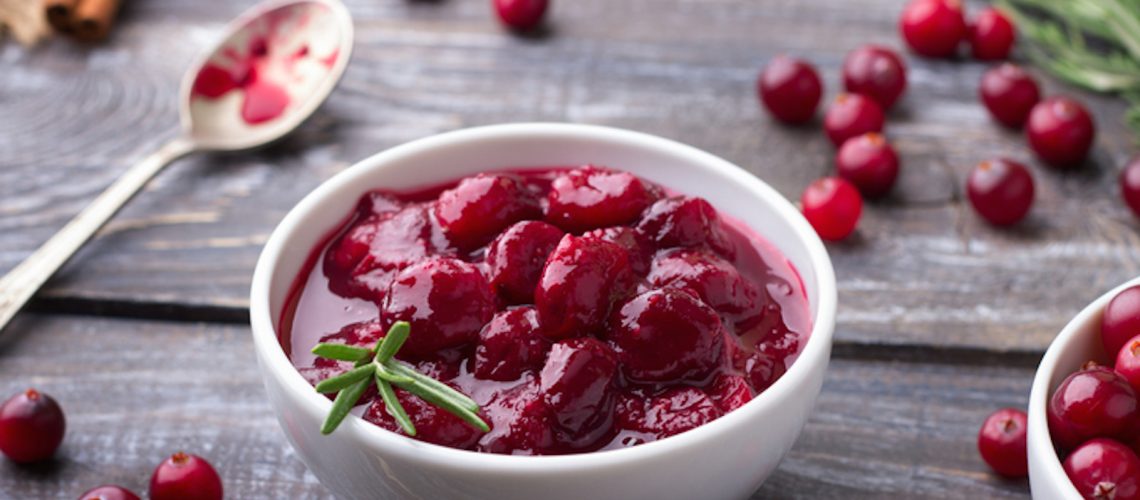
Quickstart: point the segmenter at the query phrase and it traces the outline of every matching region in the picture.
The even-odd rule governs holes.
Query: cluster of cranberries
[[[14,462],[24,464],[45,461],[53,456],[64,438],[66,421],[62,408],[53,398],[34,389],[29,389],[11,397],[0,406],[0,452]],[[150,481],[149,496],[150,500],[219,500],[223,498],[221,481],[216,471],[203,458],[179,452],[161,463],[154,471]],[[92,489],[82,494],[79,500],[138,500],[139,496],[125,488],[114,485],[104,485]]]

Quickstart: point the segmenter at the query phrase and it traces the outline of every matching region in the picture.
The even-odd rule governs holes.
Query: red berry
[[[329,248],[325,261],[325,270],[330,279],[330,290],[343,296],[359,297],[381,305],[394,277],[400,270],[425,259],[432,253],[429,241],[431,230],[427,209],[421,206],[413,206],[394,213],[372,216],[357,224]]]
[[[1096,437],[1121,438],[1129,436],[1134,430],[1140,416],[1136,395],[1127,380],[1109,369],[1102,367],[1093,367],[1069,375],[1058,387],[1051,398],[1047,410],[1052,438],[1064,449],[1072,449],[1083,441]]]
[[[11,460],[18,463],[29,463],[41,461],[52,457],[64,438],[66,427],[66,421],[62,409],[54,399],[33,389],[28,389],[11,397],[0,406],[0,451]]]
[[[1000,60],[1008,58],[1016,37],[1013,24],[1002,12],[991,7],[983,10],[979,13],[970,29],[969,38],[972,54],[975,59],[982,60]]]
[[[998,159],[981,162],[971,171],[967,180],[967,193],[970,201],[976,212],[993,225],[1002,226],[1014,224],[1023,219],[1031,207],[1034,197],[1034,183],[1032,177],[1023,165],[1006,159]]]
[[[1140,500],[1140,457],[1121,443],[1107,439],[1094,439],[1084,444],[1065,459],[1063,467],[1070,480],[1084,498],[1102,500]]]
[[[551,412],[543,400],[543,395],[537,381],[531,380],[501,392],[485,409],[492,421],[492,429],[479,440],[478,450],[482,452],[529,455],[550,453],[554,451],[555,440]]]
[[[726,413],[738,408],[750,401],[753,397],[752,391],[744,378],[738,375],[720,374],[713,382],[706,391],[708,395],[720,409]]]
[[[638,231],[645,235],[659,249],[706,246],[722,254],[732,254],[732,250],[727,240],[717,210],[704,198],[684,196],[676,196],[657,201],[645,211],[637,227]]]
[[[594,238],[616,244],[627,251],[631,267],[635,274],[643,277],[648,270],[653,251],[652,244],[648,241],[644,234],[628,226],[612,226],[607,228],[596,229],[585,233],[581,236],[588,238]]]
[[[518,221],[538,217],[540,212],[537,199],[516,176],[480,174],[462,180],[456,187],[443,192],[434,207],[434,214],[448,240],[462,249],[475,249],[487,243],[501,231]]]
[[[544,335],[553,340],[587,335],[597,330],[609,315],[614,303],[626,297],[633,285],[633,276],[626,251],[618,245],[598,239],[565,235],[548,259],[535,292],[535,303]]]
[[[744,277],[733,264],[710,252],[699,250],[679,249],[659,253],[652,263],[652,267],[647,279],[656,289],[666,287],[689,290],[719,313],[724,315],[737,325],[751,325],[764,313],[765,297],[757,285]]]
[[[1007,408],[995,412],[986,419],[979,432],[977,444],[981,457],[994,471],[1003,476],[1014,478],[1025,477],[1028,472],[1026,437],[1027,416],[1025,412],[1015,409]]]
[[[573,170],[554,179],[548,196],[547,221],[569,232],[579,233],[593,229],[631,223],[658,197],[654,188],[632,174],[588,166]]]
[[[1140,218],[1140,156],[1132,160],[1121,172],[1119,179],[1121,194],[1127,205],[1136,216]]]
[[[401,356],[421,357],[446,348],[458,347],[474,340],[485,323],[490,320],[495,310],[495,301],[490,285],[478,269],[474,265],[450,258],[437,258],[424,261],[407,268],[396,276],[380,313],[382,321],[389,326],[397,321],[408,321],[411,327],[411,334],[400,352]]]
[[[482,329],[479,334],[479,343],[475,351],[472,371],[476,377],[487,380],[510,381],[518,379],[525,371],[541,368],[551,344],[541,335],[536,310],[531,306],[498,312]]]
[[[505,25],[513,29],[523,31],[532,29],[538,26],[541,22],[549,4],[549,0],[493,0],[493,4],[500,19]]]
[[[611,430],[615,395],[615,382],[618,364],[616,356],[611,348],[595,338],[586,337],[571,339],[554,344],[540,375],[540,385],[544,401],[550,409],[563,435],[560,440],[574,448],[586,447]]]
[[[859,193],[853,185],[844,179],[836,177],[827,177],[813,182],[805,189],[800,200],[804,216],[817,232],[822,239],[835,241],[842,240],[851,234],[855,229],[861,214],[863,202]]]
[[[615,346],[622,364],[622,371],[628,379],[639,382],[703,382],[723,361],[726,331],[715,311],[687,291],[665,288],[644,293],[626,302],[615,315],[609,337]]]
[[[1119,352],[1127,342],[1130,339],[1140,331],[1140,284],[1126,289],[1117,294],[1106,306],[1101,322],[1101,341],[1107,355],[1112,356]]]
[[[840,94],[829,108],[825,116],[824,123],[825,132],[833,144],[838,148],[848,139],[870,132],[882,132],[885,120],[881,107],[874,101],[867,97],[857,94]]]
[[[177,452],[157,466],[150,480],[149,495],[150,500],[221,500],[223,496],[223,485],[221,479],[213,467],[204,459],[198,456]]]
[[[563,231],[552,225],[538,221],[524,221],[513,225],[497,237],[488,247],[486,259],[490,284],[503,299],[512,304],[524,304],[533,302],[534,291],[547,258],[564,235]]]
[[[123,487],[115,485],[104,485],[92,489],[80,495],[79,500],[140,500],[139,496]]]
[[[889,109],[904,92],[906,85],[906,68],[899,56],[893,51],[884,47],[873,45],[866,45],[851,52],[846,56],[843,67],[843,75],[844,85],[847,92],[861,94],[876,101],[884,111]]]
[[[769,350],[758,350],[748,357],[745,363],[745,372],[748,378],[750,384],[755,391],[761,392],[768,388],[786,373],[786,364],[776,353]]]
[[[398,400],[408,415],[416,430],[416,439],[438,445],[461,449],[472,449],[483,433],[455,415],[403,390],[395,389]],[[403,429],[387,411],[386,405],[381,398],[375,398],[362,417],[367,421],[392,432],[403,433]]]
[[[904,7],[899,23],[900,32],[908,45],[917,53],[926,57],[947,58],[955,56],[960,43],[967,35],[968,30],[960,0],[913,0]]]
[[[896,181],[899,171],[899,159],[893,148],[880,133],[871,132],[846,140],[837,152],[835,161],[838,175],[855,185],[863,195],[869,198],[880,197],[888,193]]]
[[[1016,65],[1006,63],[990,69],[984,74],[980,83],[979,94],[983,103],[993,118],[1007,127],[1020,128],[1024,125],[1032,109],[1040,100],[1039,86],[1032,76]]]
[[[1095,125],[1089,113],[1078,101],[1065,97],[1054,97],[1040,102],[1032,108],[1027,123],[1026,132],[1029,143],[1034,152],[1045,162],[1057,167],[1066,167],[1079,165],[1087,157],[1095,136]]]
[[[620,398],[614,415],[620,428],[653,434],[659,438],[670,436],[698,427],[719,418],[723,413],[713,400],[699,389],[689,386],[680,385],[669,389],[658,395],[647,398],[639,394],[627,394]]]
[[[757,84],[758,92],[762,101],[770,113],[779,120],[791,124],[797,124],[809,121],[814,115],[822,95],[822,84],[817,72],[811,65],[801,60],[781,55],[773,59],[762,71]]]
[[[1140,334],[1127,341],[1119,351],[1115,359],[1114,371],[1127,380],[1137,394],[1140,394]]]

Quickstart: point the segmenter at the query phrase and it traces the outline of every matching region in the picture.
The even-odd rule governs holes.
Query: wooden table
[[[870,41],[901,49],[895,25],[903,0],[556,0],[546,34],[525,39],[502,32],[485,0],[349,0],[357,25],[357,49],[344,81],[327,105],[287,142],[254,154],[199,156],[176,164],[133,202],[49,284],[29,311],[18,317],[0,351],[0,396],[33,386],[53,394],[68,411],[69,432],[56,462],[26,469],[0,459],[0,497],[75,497],[86,488],[110,481],[143,491],[153,465],[179,448],[207,456],[220,470],[231,498],[309,498],[329,495],[292,453],[268,408],[256,369],[246,322],[248,280],[262,243],[287,210],[316,185],[362,157],[406,141],[467,126],[515,121],[565,121],[619,126],[673,138],[725,157],[765,180],[793,200],[811,180],[831,172],[832,148],[816,123],[799,129],[776,125],[761,112],[752,88],[759,67],[776,53],[794,53],[817,64],[833,97],[845,52]],[[1091,163],[1069,174],[1052,171],[1033,160],[1019,134],[994,126],[974,95],[985,63],[926,61],[908,56],[910,88],[889,117],[888,133],[905,163],[900,183],[891,198],[868,206],[856,237],[829,247],[839,277],[840,307],[832,366],[814,415],[787,460],[757,495],[761,497],[843,498],[885,496],[964,498],[1027,496],[1026,482],[997,480],[975,454],[975,436],[981,420],[995,408],[1025,406],[1034,365],[1058,329],[1088,301],[1138,272],[1137,224],[1117,197],[1116,170],[1134,151],[1121,119],[1122,101],[1082,93],[1045,78],[1045,93],[1075,93],[1093,109],[1100,129]],[[127,166],[177,132],[177,83],[190,58],[219,37],[225,22],[253,2],[152,0],[128,3],[110,42],[89,49],[58,40],[30,51],[10,44],[0,47],[0,268],[10,269],[71,217]],[[1038,199],[1030,219],[1013,230],[996,230],[981,222],[962,199],[964,175],[978,160],[1003,155],[1029,163],[1037,180]]]

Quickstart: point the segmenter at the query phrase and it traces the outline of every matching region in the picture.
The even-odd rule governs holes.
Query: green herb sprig
[[[491,429],[477,414],[480,408],[474,400],[445,384],[419,372],[409,365],[393,358],[410,336],[410,325],[406,322],[396,322],[389,330],[371,349],[332,343],[319,343],[312,349],[312,353],[323,358],[354,363],[354,368],[321,381],[314,388],[322,394],[337,393],[330,411],[321,429],[322,434],[330,434],[340,425],[370,385],[375,383],[387,411],[396,421],[407,435],[416,436],[416,428],[396,396],[393,386],[398,387],[429,403],[453,414],[479,430],[486,432]]]

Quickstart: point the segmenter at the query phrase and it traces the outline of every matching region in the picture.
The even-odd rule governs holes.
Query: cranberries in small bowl
[[[782,55],[776,57],[765,66],[760,75],[757,84],[757,91],[766,109],[778,120],[791,124],[799,124],[809,121],[814,115],[823,93],[823,87],[819,76],[815,68],[805,61]]]

